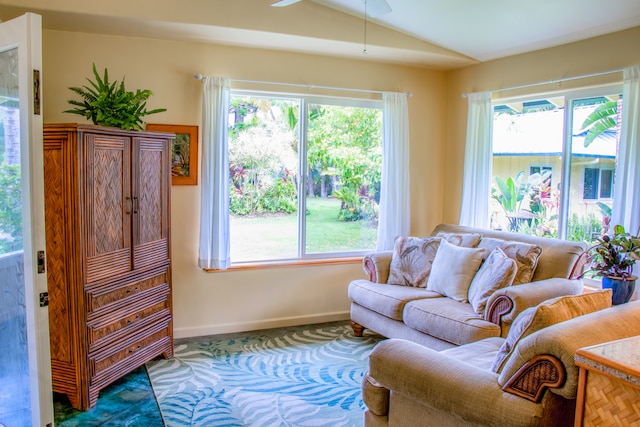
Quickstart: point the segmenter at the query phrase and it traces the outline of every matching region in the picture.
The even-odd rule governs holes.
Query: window
[[[347,99],[284,96],[276,94],[232,92],[229,113],[230,250],[232,263],[356,255],[376,248],[377,222],[382,160],[382,102]]]
[[[600,88],[579,93],[570,93],[541,98],[534,97],[494,103],[494,113],[491,209],[491,226],[496,229],[589,242],[596,236],[608,230],[612,206],[619,123],[622,107],[620,91],[609,88]],[[604,122],[605,126],[593,125]]]
[[[613,169],[585,168],[584,171],[583,199],[587,200],[608,199],[612,198],[613,188]]]

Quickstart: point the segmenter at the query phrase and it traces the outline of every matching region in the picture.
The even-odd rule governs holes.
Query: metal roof
[[[517,114],[498,114],[494,120],[493,131],[493,149],[494,155],[503,156],[527,156],[562,155],[563,149],[563,135],[564,109],[558,109]],[[578,133],[584,120],[597,106],[590,105],[574,108],[574,119],[573,134],[571,143],[573,156],[615,158],[617,150],[617,134],[615,130],[605,132],[596,138],[588,147],[583,146],[586,132]]]

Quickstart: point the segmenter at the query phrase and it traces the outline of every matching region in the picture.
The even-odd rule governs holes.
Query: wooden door
[[[81,202],[85,210],[85,244],[86,266],[85,275],[87,283],[125,273],[132,270],[132,247],[131,232],[134,203],[131,192],[131,139],[127,136],[83,133],[84,145],[84,198]]]
[[[133,257],[134,268],[139,269],[149,265],[157,265],[169,259],[169,193],[170,189],[169,140],[165,138],[155,138],[142,136],[133,138],[133,177],[132,181],[134,208],[133,235],[134,252]]]

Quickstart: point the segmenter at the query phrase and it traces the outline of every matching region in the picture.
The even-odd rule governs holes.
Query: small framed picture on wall
[[[192,125],[149,124],[145,128],[150,131],[158,131],[175,133],[176,137],[173,141],[171,149],[171,155],[172,185],[197,185],[198,165],[198,126]]]

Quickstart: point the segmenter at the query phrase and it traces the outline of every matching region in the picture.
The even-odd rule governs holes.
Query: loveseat
[[[441,350],[491,337],[506,337],[512,322],[520,312],[545,300],[564,295],[576,295],[582,292],[582,281],[577,279],[583,271],[586,245],[582,243],[442,223],[436,227],[429,237],[398,237],[393,251],[379,251],[366,254],[363,260],[363,267],[369,278],[353,280],[348,286],[348,296],[351,302],[350,313],[354,334],[360,337],[365,327],[389,338],[403,338],[437,350]]]
[[[579,370],[575,364],[575,354],[577,349],[601,343],[640,335],[640,301],[610,307],[610,290],[558,298],[529,309],[520,315],[506,338],[490,338],[439,352],[406,340],[391,339],[380,342],[371,353],[368,372],[363,379],[363,399],[367,408],[364,415],[365,427],[392,426],[501,426],[572,426],[574,420]]]

